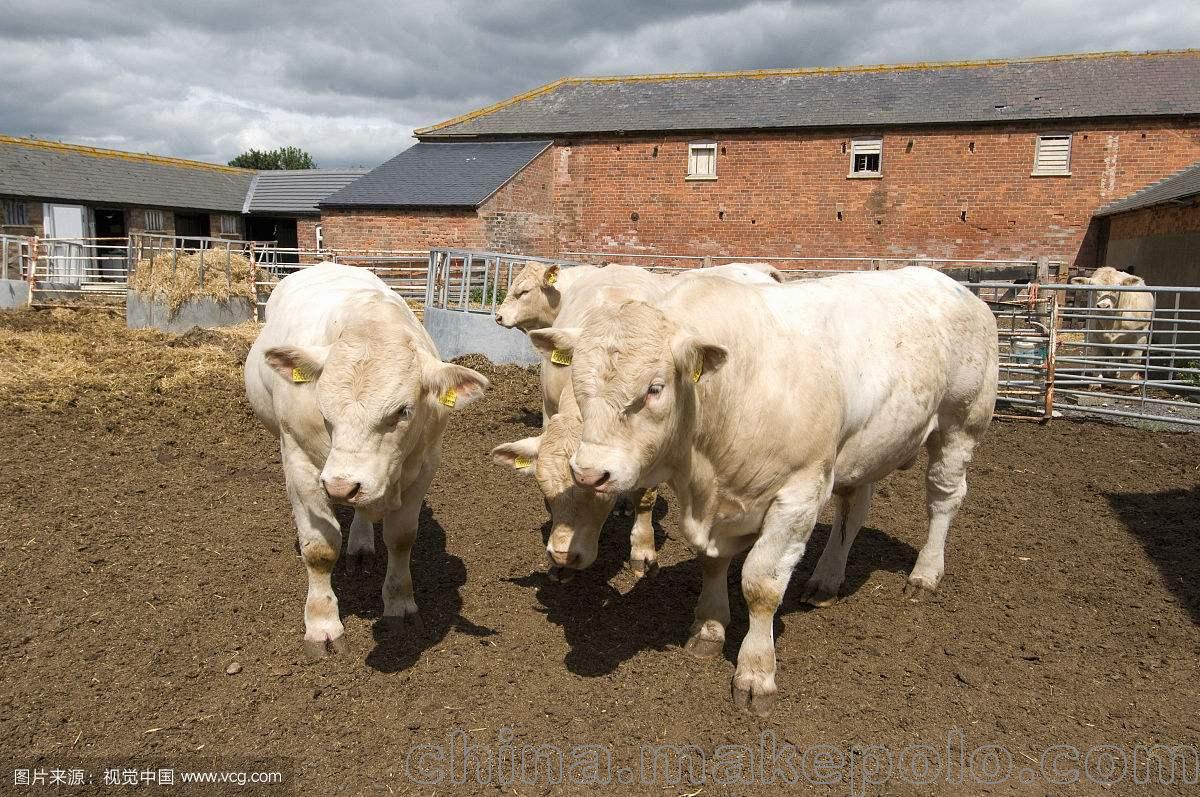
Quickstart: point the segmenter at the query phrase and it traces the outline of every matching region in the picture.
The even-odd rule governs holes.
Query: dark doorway
[[[121,209],[110,209],[98,208],[93,211],[95,235],[97,239],[96,258],[89,268],[95,272],[95,278],[105,281],[124,281],[127,270],[127,253],[125,247],[126,229],[125,212]]]
[[[248,218],[247,233],[250,240],[264,242],[275,242],[280,249],[289,250],[295,250],[298,246],[297,220],[293,218],[252,216]],[[295,252],[281,252],[277,261],[283,263],[298,263],[298,258]]]
[[[176,212],[174,216],[175,228],[175,237],[188,239],[205,238],[210,237],[210,217],[206,214],[189,214]],[[184,248],[199,248],[202,242],[195,240],[186,240],[181,243]]]

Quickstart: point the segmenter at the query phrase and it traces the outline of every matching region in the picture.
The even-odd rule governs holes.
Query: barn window
[[[717,146],[715,142],[691,142],[688,148],[688,179],[707,180],[715,180],[717,176],[716,171],[716,153]]]
[[[324,250],[323,229],[322,225],[315,225],[314,232],[316,249],[319,251]]]
[[[223,214],[218,217],[218,225],[219,233],[223,235],[237,235],[239,232],[239,220],[237,216],[227,214]]]
[[[146,210],[144,213],[145,227],[146,231],[155,232],[162,232],[165,228],[163,213],[161,210]]]
[[[850,177],[877,177],[881,176],[882,139],[878,138],[859,138],[851,141],[850,151],[851,159]]]
[[[5,225],[18,226],[24,226],[28,225],[27,207],[23,201],[17,200],[5,200],[3,204],[3,220]]]
[[[1071,134],[1050,134],[1038,136],[1035,152],[1034,168],[1032,174],[1036,176],[1047,175],[1055,175],[1070,176]]]

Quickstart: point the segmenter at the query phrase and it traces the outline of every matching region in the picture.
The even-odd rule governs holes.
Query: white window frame
[[[324,251],[323,228],[321,224],[317,224],[314,228],[314,233],[316,249],[318,251]]]
[[[218,230],[220,235],[239,235],[239,217],[232,214],[220,214],[218,217]]]
[[[1073,134],[1068,132],[1039,133],[1035,141],[1034,161],[1031,176],[1071,176],[1071,160],[1073,145]],[[1057,141],[1066,139],[1066,158],[1062,166],[1044,166],[1042,162],[1042,151],[1044,142],[1051,140]]]
[[[687,180],[717,180],[717,143],[713,141],[693,141],[688,144]],[[697,159],[697,155],[702,150],[707,150],[711,155],[711,170],[705,171],[698,171],[700,163]]]
[[[146,232],[154,232],[158,233],[165,232],[165,216],[162,210],[148,209],[143,212],[143,218]]]
[[[850,154],[850,170],[847,177],[861,179],[865,178],[870,179],[882,177],[882,160],[883,138],[878,136],[851,138],[849,150]],[[856,170],[857,157],[861,155],[873,155],[878,156],[878,170]]]

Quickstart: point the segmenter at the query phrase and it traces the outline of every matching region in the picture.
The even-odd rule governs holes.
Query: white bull
[[[373,522],[382,518],[388,561],[382,592],[385,620],[418,622],[409,564],[423,498],[439,464],[441,439],[451,408],[459,408],[481,396],[488,385],[486,378],[468,368],[441,362],[435,346],[407,306],[378,277],[364,269],[327,263],[306,268],[281,280],[267,303],[267,320],[245,363],[245,384],[250,403],[265,427],[279,437],[287,491],[292,506],[301,553],[308,573],[304,645],[310,656],[318,657],[345,650],[344,631],[330,577],[341,550],[342,536],[332,504],[346,504],[355,509],[347,551],[352,560],[374,555]]]
[[[825,500],[836,495],[834,527],[804,597],[819,605],[834,601],[843,582],[847,553],[866,516],[875,483],[896,469],[911,466],[924,446],[930,458],[926,480],[929,535],[904,590],[914,597],[937,588],[943,574],[945,536],[966,492],[966,467],[991,418],[997,391],[997,330],[987,306],[948,277],[925,268],[840,276],[779,287],[742,286],[719,280],[682,283],[659,303],[632,302],[594,309],[579,327],[532,331],[529,339],[542,351],[570,351],[573,362],[572,387],[582,415],[582,441],[570,463],[576,483],[604,494],[668,482],[678,499],[683,534],[702,562],[704,585],[687,649],[700,656],[720,653],[730,618],[726,582],[730,557],[750,547],[742,572],[742,588],[750,614],[750,629],[741,646],[731,687],[739,708],[766,715],[777,697],[772,619]]]
[[[1115,287],[1128,288],[1145,285],[1142,278],[1107,266],[1096,269],[1090,277],[1072,277],[1071,284],[1097,286],[1097,290],[1089,290],[1092,311],[1103,317],[1090,320],[1093,335],[1087,344],[1097,350],[1100,357],[1109,358],[1115,363],[1116,377],[1132,380],[1138,376],[1138,366],[1143,363],[1150,340],[1152,318],[1155,307],[1155,298],[1153,292],[1130,290],[1111,290]],[[1098,366],[1094,372],[1097,377],[1106,376],[1102,368]],[[1126,364],[1129,368],[1128,372],[1121,370]]]

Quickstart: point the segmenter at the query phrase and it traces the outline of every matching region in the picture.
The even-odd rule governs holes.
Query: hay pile
[[[176,313],[185,301],[200,297],[209,297],[224,302],[233,297],[255,299],[251,261],[245,256],[218,248],[204,251],[204,279],[202,285],[200,278],[201,252],[169,251],[155,253],[151,258],[139,260],[131,277],[129,286],[131,290],[165,302],[172,313]]]
[[[243,359],[260,327],[253,322],[178,336],[152,330],[129,330],[122,318],[106,313],[57,309],[50,311],[26,310],[0,314],[0,403],[11,409],[43,407],[61,409],[82,404],[101,405],[144,401],[156,395],[188,402],[212,390],[239,392]]]

